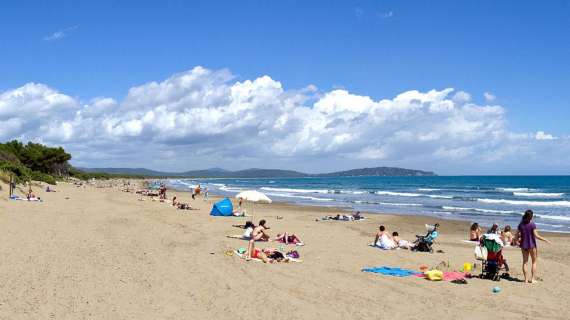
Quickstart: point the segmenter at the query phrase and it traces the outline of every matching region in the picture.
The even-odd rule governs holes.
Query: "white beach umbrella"
[[[249,191],[244,191],[237,194],[235,198],[240,199],[250,202],[254,203],[252,204],[259,203],[272,203],[272,200],[264,194],[258,191],[254,190],[247,190]],[[254,206],[252,209],[252,221],[254,218]]]
[[[264,194],[258,191],[254,190],[247,190],[249,191],[244,191],[237,194],[235,198],[250,201],[256,203],[272,203],[272,200]]]

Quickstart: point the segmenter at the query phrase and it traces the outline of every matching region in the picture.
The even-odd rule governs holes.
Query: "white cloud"
[[[570,150],[569,139],[555,137],[543,132],[518,134],[507,131],[504,107],[474,104],[468,93],[451,89],[404,92],[391,99],[378,100],[339,89],[323,92],[310,85],[300,90],[286,90],[281,83],[266,75],[252,80],[235,81],[228,69],[215,71],[197,67],[159,82],[151,82],[131,88],[123,102],[101,96],[83,103],[43,84],[30,83],[18,88],[0,93],[0,139],[5,140],[13,138],[39,140],[52,144],[62,144],[72,152],[77,163],[90,166],[124,165],[185,169],[192,165],[203,167],[224,164],[235,167],[294,165],[310,170],[319,170],[321,162],[334,161],[343,167],[387,163],[412,165],[419,163],[435,167],[466,166],[493,166],[526,156],[527,161],[542,163],[552,154],[567,155]],[[543,144],[536,140],[552,140],[553,144]],[[562,162],[552,166],[568,166]]]
[[[453,100],[458,103],[466,103],[470,101],[471,100],[471,96],[469,93],[462,91],[457,91],[453,97]]]
[[[390,18],[394,16],[394,12],[392,11],[387,11],[389,12],[385,12],[381,14],[381,17],[385,19],[386,19]]]
[[[496,98],[497,97],[493,94],[489,92],[484,92],[484,97],[487,102],[493,102]]]
[[[553,140],[557,139],[557,138],[550,134],[548,134],[543,131],[538,131],[535,135],[535,139],[538,140]]]
[[[78,28],[78,26],[74,26],[61,30],[57,31],[51,34],[44,37],[43,40],[46,41],[53,41],[60,40],[68,36],[74,31]]]

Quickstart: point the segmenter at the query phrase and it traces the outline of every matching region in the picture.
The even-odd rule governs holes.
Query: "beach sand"
[[[320,216],[339,213],[339,209],[295,206],[279,203],[257,206],[255,219],[266,219],[273,235],[284,231],[299,234],[307,246],[295,248],[301,253],[302,263],[266,264],[226,255],[227,250],[247,246],[247,242],[225,237],[243,232],[231,224],[243,224],[247,218],[210,217],[209,212],[214,199],[191,201],[189,194],[169,191],[169,197],[176,195],[200,210],[178,211],[168,204],[150,201],[138,201],[138,195],[122,192],[115,188],[76,187],[71,184],[59,183],[56,193],[35,192],[45,200],[41,203],[7,200],[5,185],[0,203],[0,319],[337,319],[481,319],[485,318],[570,319],[570,280],[569,235],[544,233],[554,244],[540,243],[539,276],[542,280],[532,285],[503,280],[499,282],[468,278],[468,284],[430,281],[414,277],[398,278],[361,272],[362,267],[387,266],[417,269],[422,264],[434,266],[443,261],[458,269],[466,262],[473,262],[474,245],[462,243],[469,226],[466,222],[440,221],[424,217],[368,214],[369,219],[357,222],[315,221]],[[368,246],[380,224],[410,240],[417,234],[425,234],[424,223],[441,223],[441,235],[435,249],[444,253],[418,253],[405,250],[383,251]],[[503,250],[511,268],[511,275],[522,279],[520,250],[511,248]],[[491,289],[498,285],[503,290],[495,295]],[[267,242],[260,247],[280,245]]]

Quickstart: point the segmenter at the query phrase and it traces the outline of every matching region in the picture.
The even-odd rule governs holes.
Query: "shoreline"
[[[441,224],[444,221],[449,221],[455,223],[464,224],[466,227],[466,235],[472,222],[452,217],[435,217],[413,213],[404,213],[406,212],[394,213],[377,212],[367,211],[360,211],[364,216],[371,215],[376,216],[399,217],[409,217],[412,219],[415,217],[420,218],[419,220],[423,221],[432,220],[432,224],[436,222]],[[289,202],[281,200],[273,200],[273,203],[289,207],[293,209],[297,207],[304,208],[312,208],[322,212],[338,211],[340,213],[348,213],[356,211],[352,208],[339,206],[325,206],[317,204],[305,204]],[[542,233],[563,236],[570,236],[570,231],[566,232],[558,231],[550,231],[538,229]],[[175,192],[185,194],[191,197],[192,192],[190,191],[171,187],[171,190]],[[227,197],[226,196],[209,192],[209,198],[212,199],[220,200]],[[233,202],[235,202],[235,198],[231,197],[228,197]],[[516,226],[511,225],[512,228],[516,229]],[[500,225],[501,228],[505,226]]]
[[[243,180],[227,179],[223,181],[211,180],[164,180],[169,186],[184,190],[200,182],[212,192],[222,195],[232,196],[241,190],[255,189],[265,193],[274,200],[310,206],[335,206],[344,210],[356,210],[370,213],[429,216],[438,219],[449,219],[476,222],[486,227],[494,224],[516,226],[520,221],[523,212],[529,208],[535,209],[536,223],[541,229],[559,233],[570,233],[570,217],[564,208],[570,204],[570,191],[560,187],[552,187],[543,179],[537,180],[532,177],[522,177],[518,180],[493,179],[489,176],[482,180],[446,179],[449,177],[427,177],[428,180],[404,177],[387,177],[383,180],[372,177],[345,180],[344,178],[323,178],[313,182],[305,179],[280,180],[262,179],[251,182]]]

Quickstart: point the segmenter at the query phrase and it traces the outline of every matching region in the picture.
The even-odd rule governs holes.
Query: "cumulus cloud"
[[[62,144],[73,152],[76,161],[84,165],[101,166],[126,164],[156,167],[156,163],[182,169],[188,168],[189,164],[204,163],[201,167],[224,163],[236,167],[248,167],[253,165],[276,166],[280,164],[303,163],[306,170],[319,170],[319,163],[356,163],[384,164],[431,164],[435,167],[455,163],[496,163],[524,153],[537,162],[552,149],[568,153],[568,139],[558,139],[544,132],[515,134],[507,130],[504,107],[494,105],[479,105],[472,102],[470,94],[449,88],[424,92],[413,90],[402,93],[392,98],[379,100],[340,89],[322,92],[312,84],[299,90],[288,90],[279,82],[266,75],[252,80],[237,80],[228,70],[211,70],[196,66],[191,70],[174,75],[160,82],[150,82],[130,89],[122,102],[102,96],[83,102],[42,84],[31,83],[0,93],[0,139],[7,140],[13,138],[37,140],[52,144]],[[546,139],[555,144],[544,144]]]
[[[535,135],[535,139],[538,140],[553,140],[557,139],[557,138],[550,134],[548,134],[543,131],[538,131]]]
[[[487,102],[493,102],[496,98],[497,97],[493,94],[489,92],[484,92],[484,97]]]

